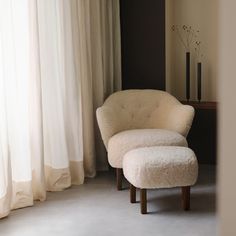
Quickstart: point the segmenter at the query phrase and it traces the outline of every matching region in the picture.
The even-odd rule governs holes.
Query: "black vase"
[[[197,75],[198,89],[198,100],[200,103],[201,99],[201,87],[202,73],[202,65],[199,61],[199,63],[197,63]]]
[[[188,102],[190,99],[190,52],[186,52],[186,98]]]

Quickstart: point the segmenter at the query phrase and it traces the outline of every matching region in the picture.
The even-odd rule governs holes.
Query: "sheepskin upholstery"
[[[96,114],[103,141],[107,149],[109,139],[114,135],[125,130],[138,129],[164,129],[174,131],[186,137],[191,126],[194,115],[194,111],[193,107],[187,105],[183,105],[174,97],[166,92],[157,90],[124,90],[113,94],[107,98],[102,107],[98,108]]]
[[[124,175],[129,182],[133,185],[138,188],[148,189],[155,188],[167,188],[185,186],[189,186],[194,185],[197,179],[198,173],[198,165],[196,157],[194,153],[191,149],[184,147],[179,147],[167,146],[165,147],[152,147],[140,148],[132,150],[125,154],[123,161],[123,169]]]
[[[124,131],[114,135],[109,139],[108,146],[108,159],[111,166],[117,168],[122,168],[123,156],[129,151],[140,147],[163,146],[188,146],[186,139],[178,133],[172,131],[157,129],[136,129],[134,130],[130,130]]]
[[[117,92],[108,97],[102,106],[96,110],[97,119],[103,141],[108,153],[108,159],[111,165],[116,168],[121,168],[122,164],[122,156],[126,150],[130,150],[130,148],[152,146],[161,144],[186,146],[181,144],[183,141],[178,140],[176,144],[174,140],[177,135],[176,133],[173,137],[162,136],[163,140],[161,143],[159,134],[155,131],[151,133],[150,129],[159,129],[172,131],[186,137],[191,127],[194,115],[194,109],[190,106],[181,104],[176,98],[166,92],[157,90],[125,90],[123,91]],[[145,137],[145,138],[138,137],[134,139],[133,134],[136,134]],[[139,133],[138,131],[123,133],[125,131],[137,130],[140,129]],[[133,145],[136,140],[138,145]],[[147,130],[149,130],[150,134],[147,134]],[[117,145],[114,141],[118,141]],[[113,160],[117,157],[117,161]],[[117,136],[113,138],[114,135],[118,135]]]

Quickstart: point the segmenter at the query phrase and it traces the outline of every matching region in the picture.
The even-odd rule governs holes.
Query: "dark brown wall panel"
[[[121,22],[121,32],[122,54],[122,79],[123,89],[132,89],[130,88],[145,89],[149,88],[165,90],[165,0],[120,0]]]

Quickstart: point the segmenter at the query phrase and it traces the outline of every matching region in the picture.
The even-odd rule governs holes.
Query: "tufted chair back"
[[[194,110],[191,106],[183,105],[174,97],[166,92],[157,90],[125,90],[123,91],[117,92],[108,97],[103,106],[97,109],[97,118],[103,141],[106,147],[110,138],[115,134],[122,131],[134,129],[165,129],[178,132],[186,137],[191,126],[194,115]]]

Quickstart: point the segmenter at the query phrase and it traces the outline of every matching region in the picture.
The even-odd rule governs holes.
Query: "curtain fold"
[[[7,216],[11,209],[15,209],[33,205],[34,200],[46,200],[46,191],[60,191],[69,187],[73,184],[82,184],[85,176],[92,177],[96,175],[96,169],[107,169],[106,156],[95,119],[95,109],[102,104],[105,98],[113,92],[121,88],[120,38],[119,19],[119,0],[113,0],[4,0],[0,0],[0,218]]]

